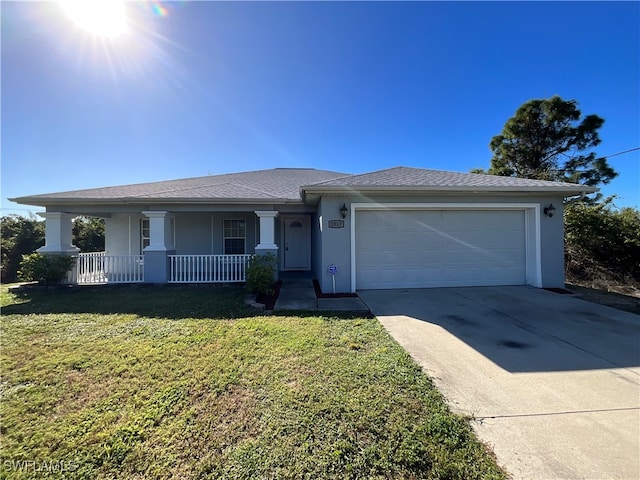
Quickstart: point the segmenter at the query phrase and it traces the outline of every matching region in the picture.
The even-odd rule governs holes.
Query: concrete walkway
[[[640,316],[532,287],[485,287],[383,291],[360,291],[359,295],[390,333],[429,374],[454,411],[473,416],[472,424],[478,436],[494,450],[498,462],[516,479],[640,479]]]
[[[369,312],[368,307],[363,303],[359,297],[335,298],[316,298],[315,290],[311,279],[309,279],[297,280],[284,280],[273,311],[285,311],[289,310],[310,311],[334,311],[357,312]]]

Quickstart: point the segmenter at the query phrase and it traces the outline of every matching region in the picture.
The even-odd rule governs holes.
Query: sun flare
[[[123,1],[117,0],[60,0],[59,3],[64,11],[77,26],[95,35],[111,37],[119,35],[126,31],[127,23],[127,18]]]

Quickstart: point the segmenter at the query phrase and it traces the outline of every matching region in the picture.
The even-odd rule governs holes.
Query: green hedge
[[[68,273],[75,263],[75,258],[71,256],[33,253],[29,255],[23,255],[18,274],[21,280],[28,281],[36,281],[45,285],[54,285],[63,283],[66,280]]]

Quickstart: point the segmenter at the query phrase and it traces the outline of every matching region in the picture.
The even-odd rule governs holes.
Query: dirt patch
[[[606,271],[605,272],[597,271],[590,275],[577,275],[569,270],[565,271],[566,279],[566,286],[570,288],[579,287],[590,289],[603,291],[609,293],[616,293],[622,295],[634,297],[640,299],[640,279],[631,277],[621,277],[617,276],[613,273]]]
[[[617,309],[633,313],[640,315],[640,292],[634,292],[631,294],[624,294],[598,289],[591,288],[579,285],[567,284],[568,287],[581,298],[586,301],[611,307]]]

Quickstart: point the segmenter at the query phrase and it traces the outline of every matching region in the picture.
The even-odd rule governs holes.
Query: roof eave
[[[438,192],[491,193],[562,193],[568,196],[595,193],[599,191],[598,188],[579,185],[539,186],[362,186],[345,185],[341,186],[317,186],[301,187],[302,194],[341,193],[374,193],[417,192],[421,193]]]
[[[51,198],[26,197],[9,198],[10,201],[20,204],[45,207],[55,205],[118,204],[138,204],[142,205],[155,204],[213,204],[219,205],[230,204],[238,205],[247,204],[281,204],[302,203],[302,199],[280,198],[259,199],[243,198],[216,199],[199,197],[195,198],[143,198],[139,197],[121,198]]]

